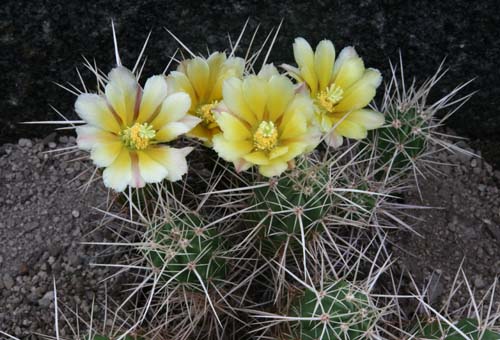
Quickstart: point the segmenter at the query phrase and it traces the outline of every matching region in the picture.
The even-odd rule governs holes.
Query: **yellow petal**
[[[253,164],[260,165],[268,164],[269,163],[269,159],[266,154],[262,151],[257,151],[244,155],[243,158],[244,160]]]
[[[376,89],[380,84],[382,79],[380,72],[374,69],[367,69],[362,78],[353,85],[344,93],[344,97],[335,108],[336,111],[341,112],[354,111],[363,108],[368,105],[375,95]]]
[[[301,68],[306,67],[311,70],[314,70],[314,53],[310,45],[304,38],[298,37],[295,41],[293,45],[294,58],[300,69]]]
[[[173,140],[177,138],[177,137],[190,131],[193,127],[180,122],[170,122],[165,125],[158,131],[157,131],[155,139],[159,142],[168,142]]]
[[[113,189],[119,192],[123,191],[127,186],[131,180],[132,175],[131,166],[131,160],[129,152],[126,148],[122,148],[121,152],[111,165],[107,167],[104,171],[102,176],[103,180],[105,186]]]
[[[277,75],[271,77],[269,83],[268,88],[269,96],[267,102],[267,110],[269,114],[269,121],[275,121],[282,115],[283,115],[286,109],[292,100],[294,96],[294,88],[293,84],[289,79],[284,76]]]
[[[188,77],[196,93],[199,100],[203,102],[206,98],[205,99],[205,95],[208,89],[208,85],[209,75],[210,71],[207,63],[204,59],[199,57],[195,57],[195,58],[189,61],[186,69]]]
[[[102,143],[109,143],[115,141],[119,141],[119,137],[116,135],[98,128],[88,125],[84,125],[76,127],[77,139],[77,144],[79,148],[85,150],[89,150],[97,144]]]
[[[335,127],[335,131],[340,135],[348,138],[357,139],[361,139],[366,138],[367,134],[367,130],[361,125],[351,121],[345,119],[340,122],[338,122],[334,125]]]
[[[256,124],[257,120],[255,116],[250,109],[246,103],[243,95],[242,88],[242,80],[235,78],[229,78],[224,82],[223,87],[223,97],[224,103],[231,112],[231,113],[235,114],[247,122],[252,126]]]
[[[167,95],[167,83],[165,77],[161,75],[157,75],[149,78],[146,82],[142,96],[140,105],[139,114],[137,120],[140,123],[147,121],[160,109],[160,106],[166,97]]]
[[[319,88],[322,89],[326,88],[329,84],[333,70],[334,63],[335,59],[335,50],[333,45],[330,40],[322,40],[317,46],[315,51],[314,60],[315,71],[319,82]]]
[[[268,94],[268,84],[266,80],[258,78],[257,76],[249,76],[243,80],[242,89],[244,98],[247,105],[251,110],[255,116],[259,121],[263,120]]]
[[[356,82],[361,79],[365,71],[364,63],[361,58],[357,57],[353,57],[346,60],[339,69],[336,76],[333,80],[336,85],[345,90],[346,90],[352,85]]]
[[[226,60],[219,70],[214,82],[210,81],[210,85],[212,88],[210,94],[207,98],[207,102],[219,101],[222,97],[222,87],[225,80],[231,77],[242,78],[245,63],[242,58],[231,57]],[[212,75],[212,68],[210,71]]]
[[[275,147],[269,154],[269,159],[273,160],[274,159],[278,157],[280,157],[284,155],[288,152],[289,148],[288,146],[277,146],[279,147]]]
[[[150,150],[146,150],[137,152],[138,160],[138,164],[141,176],[146,183],[157,183],[162,181],[168,174],[167,169],[161,164],[157,161],[152,158],[154,154],[150,155]]]
[[[119,140],[113,142],[107,143],[99,143],[94,146],[91,151],[91,155],[90,156],[94,164],[98,167],[106,167],[112,164],[120,153],[123,147],[124,149],[123,143]]]
[[[124,125],[130,126],[133,122],[136,101],[139,88],[136,78],[133,73],[124,67],[120,66],[111,70],[108,76],[108,83],[105,88],[105,94],[108,102],[113,108],[116,113],[121,119]]]
[[[117,120],[109,109],[106,99],[96,94],[91,94],[86,93],[79,95],[75,103],[75,111],[84,121],[93,126],[98,127],[106,131],[117,133],[121,130],[120,125]]]
[[[216,121],[219,126],[224,134],[224,138],[230,141],[239,141],[252,138],[251,133],[249,129],[242,121],[231,114],[226,112],[222,112],[217,114],[216,115]]]
[[[227,161],[234,162],[241,158],[252,151],[253,147],[252,143],[246,140],[240,141],[229,141],[221,134],[214,136],[212,140],[213,144],[213,149],[217,152],[219,156]]]
[[[259,171],[263,176],[268,177],[278,176],[288,169],[288,165],[287,162],[274,162],[267,165],[263,165],[259,166]]]
[[[258,74],[258,78],[268,81],[274,76],[275,76],[279,75],[279,73],[275,66],[272,64],[264,64]]]
[[[180,92],[169,95],[163,102],[159,114],[155,117],[151,123],[156,130],[160,129],[166,124],[172,122],[177,121],[184,117],[187,113],[191,105],[191,100],[188,94],[184,92]]]
[[[198,98],[190,82],[190,81],[184,73],[177,71],[172,71],[167,77],[168,90],[170,94],[177,92],[184,92],[188,94],[191,100],[191,105],[190,110],[194,110],[198,104]]]
[[[292,118],[288,119],[286,125],[280,125],[281,129],[280,139],[283,140],[295,138],[299,138],[306,133],[308,128],[307,123],[306,116],[299,114],[295,114]]]
[[[167,173],[166,178],[170,181],[177,181],[181,179],[184,174],[188,171],[188,167],[186,157],[192,150],[192,148],[188,147],[180,149],[171,148],[166,146],[157,146],[151,148],[147,150],[148,155],[157,162],[167,169]]]
[[[376,129],[383,125],[385,120],[383,114],[372,110],[366,109],[355,111],[347,115],[347,120],[354,122],[362,126],[368,130]]]
[[[198,124],[198,125],[188,132],[187,135],[188,136],[197,138],[203,141],[207,141],[210,142],[212,135],[211,129],[206,128],[206,127],[201,124]]]
[[[337,59],[334,65],[334,67],[332,75],[332,80],[335,79],[339,71],[343,66],[344,63],[348,60],[354,58],[358,58],[358,54],[352,46],[348,46],[348,47],[343,48],[339,54]]]

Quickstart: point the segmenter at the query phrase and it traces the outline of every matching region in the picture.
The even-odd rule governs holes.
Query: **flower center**
[[[259,125],[253,136],[253,144],[256,149],[264,151],[269,151],[273,149],[277,145],[278,139],[278,131],[274,123],[269,121],[262,121]]]
[[[327,111],[332,112],[334,108],[343,98],[344,92],[342,88],[333,83],[324,90],[318,93],[317,98],[317,102],[318,100],[320,106]]]
[[[203,124],[209,128],[212,128],[216,126],[218,124],[216,124],[213,112],[214,107],[219,103],[216,101],[213,102],[208,104],[199,105],[195,112],[196,116],[200,118],[201,119]]]
[[[142,150],[148,147],[151,140],[156,137],[156,133],[151,124],[147,123],[136,123],[132,126],[124,129],[120,132],[121,139],[125,146],[132,150]]]

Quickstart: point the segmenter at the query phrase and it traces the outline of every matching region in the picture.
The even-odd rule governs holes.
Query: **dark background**
[[[499,56],[500,17],[497,12],[497,1],[472,1],[468,0],[446,1],[309,1],[293,2],[271,1],[208,1],[204,2],[136,0],[113,1],[39,0],[3,0],[0,7],[0,143],[16,141],[20,137],[44,137],[52,131],[52,127],[17,126],[18,121],[57,119],[56,114],[51,110],[50,104],[72,119],[74,97],[52,83],[79,82],[74,67],[80,67],[83,55],[96,62],[107,73],[114,63],[110,19],[115,21],[122,59],[125,65],[132,67],[150,29],[152,34],[146,53],[149,57],[143,74],[147,76],[162,72],[177,44],[162,28],[168,27],[195,52],[227,48],[227,33],[236,39],[246,19],[250,17],[249,28],[243,46],[248,43],[257,24],[262,24],[257,38],[261,42],[266,33],[284,19],[282,29],[270,58],[276,64],[293,61],[291,44],[296,36],[302,36],[315,45],[320,39],[328,38],[334,41],[337,51],[347,45],[354,45],[368,66],[379,68],[389,78],[389,59],[396,61],[401,50],[407,75],[423,80],[434,72],[445,56],[449,72],[436,91],[436,96],[444,94],[460,83],[476,78],[465,93],[480,90],[448,123],[460,134],[470,138],[491,161],[500,163],[500,116],[497,109],[500,103],[499,70],[497,63]],[[87,71],[85,78],[92,79]]]

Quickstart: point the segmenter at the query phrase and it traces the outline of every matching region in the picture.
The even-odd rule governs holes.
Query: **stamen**
[[[325,110],[329,112],[333,112],[335,107],[343,98],[344,92],[342,88],[333,83],[324,90],[318,93],[317,100],[320,106]]]
[[[153,127],[153,126],[147,123],[135,123],[134,125],[125,129],[120,132],[121,139],[125,146],[132,150],[142,150],[147,148],[150,144],[151,140],[155,138],[156,132]]]
[[[217,126],[216,122],[214,117],[213,110],[219,102],[215,101],[214,102],[207,104],[199,105],[195,112],[197,117],[198,116],[201,120],[202,118],[202,122],[206,127],[210,128],[213,128]]]
[[[256,131],[253,136],[253,144],[255,149],[263,151],[269,151],[273,149],[277,145],[278,139],[278,131],[274,123],[269,121],[262,121],[259,125]]]

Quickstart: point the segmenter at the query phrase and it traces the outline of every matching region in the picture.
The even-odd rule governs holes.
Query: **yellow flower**
[[[134,74],[124,67],[120,66],[110,71],[104,93],[100,94],[85,93],[78,96],[75,105],[76,112],[87,124],[77,127],[77,141],[79,148],[90,151],[91,158],[97,167],[104,167],[103,180],[105,185],[117,191],[122,191],[129,185],[133,187],[142,187],[147,183],[159,182],[166,178],[171,181],[179,180],[187,171],[186,157],[192,148],[175,149],[162,144],[170,141],[192,129],[201,120],[186,114],[192,102],[187,94],[180,92],[167,96],[167,83],[164,76],[153,76],[146,81],[144,89],[140,87]]]
[[[293,46],[295,60],[299,68],[283,65],[290,75],[298,81],[306,84],[310,94],[315,102],[317,108],[316,113],[322,131],[326,133],[325,140],[331,146],[341,146],[344,137],[356,139],[366,138],[367,130],[375,129],[384,124],[384,116],[380,113],[364,108],[371,102],[382,79],[379,71],[375,69],[366,69],[362,60],[352,46],[342,49],[336,61],[334,47],[331,41],[325,39],[319,43],[314,51],[306,40],[302,38],[297,38]]]
[[[189,110],[190,114],[201,119],[200,124],[190,131],[188,135],[194,137],[201,139],[210,145],[214,135],[220,133],[220,129],[214,118],[214,109],[222,98],[222,85],[225,80],[230,77],[242,78],[245,64],[243,59],[234,57],[227,58],[225,53],[216,52],[212,54],[206,59],[199,57],[186,60],[180,63],[177,70],[170,73],[167,79],[170,88],[175,92],[181,91],[188,93],[191,99],[191,106]]]
[[[230,78],[223,83],[223,102],[218,108],[216,114],[216,121],[223,133],[213,136],[213,148],[224,159],[233,163],[238,171],[245,170],[254,165],[258,165],[260,173],[267,177],[278,176],[292,164],[295,157],[313,149],[319,141],[318,129],[313,125],[314,119],[314,105],[308,96],[296,93],[292,82],[285,76],[279,75],[275,67],[268,65],[257,75],[251,75],[242,80],[237,78]]]

